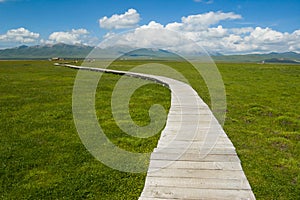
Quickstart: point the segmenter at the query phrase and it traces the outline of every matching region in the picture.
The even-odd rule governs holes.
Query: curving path
[[[172,93],[170,110],[165,128],[162,133],[157,147],[151,155],[150,164],[148,171],[144,188],[139,200],[187,199],[192,200],[207,199],[234,200],[232,199],[249,200],[254,200],[255,198],[247,179],[244,173],[234,147],[230,140],[208,107],[193,89],[188,85],[179,81],[165,77],[128,72],[97,68],[91,68],[69,65],[62,65],[64,66],[77,69],[118,74],[151,80],[159,83],[169,88]]]

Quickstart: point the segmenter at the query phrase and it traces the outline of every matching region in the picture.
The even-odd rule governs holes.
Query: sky
[[[178,32],[201,46],[209,52],[216,52],[224,54],[236,54],[281,52],[294,51],[300,53],[300,0],[294,0],[281,1],[277,0],[169,0],[69,0],[0,0],[0,49],[16,47],[22,45],[43,45],[60,43],[95,46],[108,37],[131,29],[130,38],[141,38],[149,44],[154,45],[153,39],[159,34],[151,35],[149,29],[154,29],[158,32],[165,30]],[[165,42],[175,43],[179,40],[170,34],[161,39]]]

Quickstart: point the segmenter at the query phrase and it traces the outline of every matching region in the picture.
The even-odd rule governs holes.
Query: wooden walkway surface
[[[155,81],[165,85],[170,89],[172,93],[170,110],[165,128],[162,133],[157,147],[152,154],[144,188],[139,200],[187,199],[190,200],[209,199],[232,200],[254,200],[255,198],[247,179],[244,173],[234,147],[230,140],[214,116],[209,108],[189,85],[169,78],[158,76],[96,68],[89,68],[67,65],[72,68],[96,71],[113,73],[142,78]]]

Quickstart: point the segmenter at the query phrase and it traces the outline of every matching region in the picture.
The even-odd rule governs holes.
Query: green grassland
[[[235,146],[242,162],[243,167],[252,187],[257,199],[298,199],[300,195],[300,134],[299,130],[300,126],[300,104],[299,100],[300,88],[300,70],[299,66],[278,65],[233,64],[219,64],[226,88],[228,105],[227,119],[224,128]]]
[[[137,199],[142,191],[146,174],[137,174],[121,172],[111,169],[95,159],[85,148],[81,142],[74,125],[72,113],[72,93],[73,85],[77,71],[71,69],[53,66],[53,63],[46,61],[0,61],[0,68],[0,199]],[[224,128],[236,147],[245,172],[257,199],[297,199],[300,195],[300,105],[299,101],[300,87],[300,67],[295,65],[274,65],[217,63],[225,84],[227,97],[227,116]],[[120,77],[116,75],[106,74],[101,78],[96,97],[96,108],[99,122],[110,140],[120,147],[129,151],[140,152],[150,152],[156,146],[159,134],[147,139],[138,139],[128,136],[119,129],[113,119],[110,107],[110,97],[115,84]],[[149,84],[137,90],[133,95],[130,101],[130,110],[133,118],[140,126],[149,123],[148,108],[155,103],[163,105],[167,111],[170,105],[170,92],[162,86],[145,81]],[[193,76],[194,72],[183,63],[166,63],[178,67],[178,71],[187,76],[193,86],[208,104],[210,104],[208,92],[203,81],[196,85],[197,76]],[[111,68],[119,68],[126,70],[143,63],[143,61],[115,63]]]

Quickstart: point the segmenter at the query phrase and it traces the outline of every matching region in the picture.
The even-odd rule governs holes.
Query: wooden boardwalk
[[[95,68],[87,68],[68,65],[66,67],[96,71],[113,73],[142,78],[158,82],[170,88],[172,93],[170,110],[168,116],[166,126],[162,133],[157,147],[152,154],[144,188],[139,200],[187,199],[189,200],[210,199],[231,200],[235,199],[246,200],[253,200],[255,197],[244,173],[234,147],[230,140],[208,107],[191,87],[184,83],[165,77]]]
[[[218,199],[222,200],[226,199],[231,200],[235,199],[246,200],[246,199],[253,200],[255,197],[244,173],[234,147],[230,140],[208,107],[191,87],[181,82],[163,78],[157,77],[161,81],[165,81],[169,86],[172,92],[171,108],[168,117],[166,126],[162,133],[157,147],[151,155],[150,166],[148,172],[144,189],[139,200],[184,199]]]

